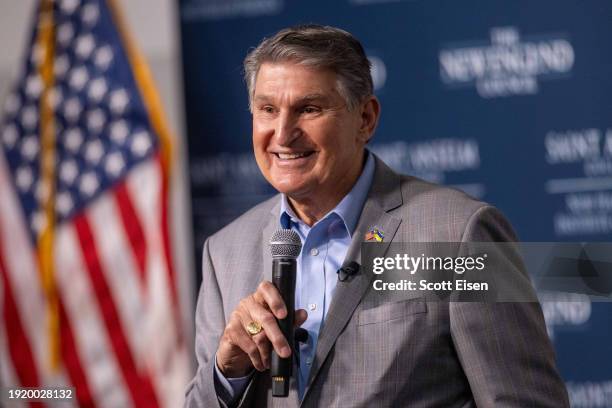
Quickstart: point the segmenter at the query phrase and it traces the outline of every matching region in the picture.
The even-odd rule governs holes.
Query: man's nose
[[[302,134],[302,133],[297,120],[294,116],[289,113],[281,113],[278,117],[277,125],[275,131],[275,137],[277,140],[277,144],[281,146],[288,146]]]

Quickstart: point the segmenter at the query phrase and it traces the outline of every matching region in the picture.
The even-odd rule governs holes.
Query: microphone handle
[[[272,281],[278,290],[286,306],[288,312],[286,318],[276,320],[293,353],[294,347],[294,314],[295,300],[296,262],[296,258],[274,258],[273,261]],[[289,380],[292,375],[293,361],[292,356],[286,358],[282,358],[272,349],[271,363],[272,391],[273,396],[278,397],[287,397],[289,390]]]

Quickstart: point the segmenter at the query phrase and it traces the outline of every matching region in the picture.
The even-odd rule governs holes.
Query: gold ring
[[[251,321],[246,327],[247,332],[252,336],[254,336],[260,333],[263,329],[261,323],[260,323],[256,321]]]

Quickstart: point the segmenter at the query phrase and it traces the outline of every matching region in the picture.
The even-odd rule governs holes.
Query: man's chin
[[[280,183],[272,183],[273,187],[279,192],[294,200],[300,200],[313,195],[313,189],[307,185],[288,182],[285,181]]]

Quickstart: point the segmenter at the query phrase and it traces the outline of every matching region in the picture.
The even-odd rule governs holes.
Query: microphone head
[[[273,234],[270,243],[270,249],[273,258],[282,257],[297,258],[301,250],[302,244],[299,235],[294,231],[290,229],[280,229]]]

